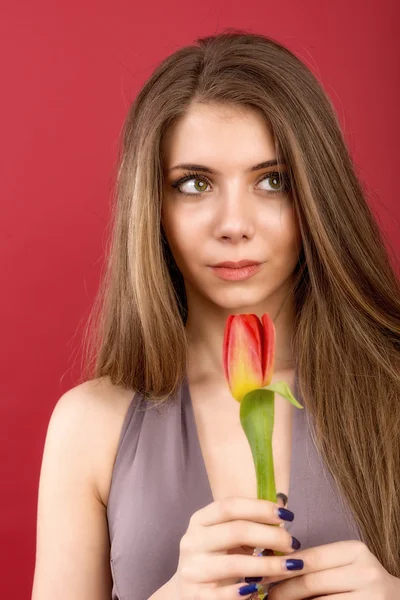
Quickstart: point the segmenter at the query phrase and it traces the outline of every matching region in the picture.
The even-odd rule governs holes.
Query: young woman
[[[107,272],[89,325],[96,334],[88,337],[94,370],[58,400],[48,428],[40,480],[37,553],[32,600],[180,600],[227,599],[253,594],[260,577],[270,600],[324,598],[336,600],[400,599],[400,286],[348,152],[333,107],[316,78],[294,54],[270,38],[233,29],[225,32],[204,38],[166,58],[141,89],[126,119],[119,165],[113,235]],[[305,408],[302,412],[275,395],[274,457],[276,485],[288,506],[257,499],[255,472],[249,445],[240,424],[238,404],[231,396],[222,369],[222,340],[228,314],[269,313],[277,329],[274,380],[285,379]],[[251,555],[257,546],[279,551],[282,555]],[[218,266],[226,263],[257,262],[259,267]]]

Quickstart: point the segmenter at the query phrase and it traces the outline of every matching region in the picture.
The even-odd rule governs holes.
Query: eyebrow
[[[179,169],[194,170],[208,173],[216,175],[220,175],[220,172],[204,165],[195,164],[191,163],[181,163],[169,169],[168,168],[168,172]],[[252,172],[273,166],[278,165],[278,161],[275,159],[270,160],[262,162],[246,170],[246,172]],[[280,166],[285,166],[285,163],[279,163],[279,167]]]

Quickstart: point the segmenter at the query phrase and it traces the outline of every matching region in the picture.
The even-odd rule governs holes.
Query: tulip
[[[272,378],[275,354],[275,328],[272,320],[266,312],[262,317],[261,322],[255,314],[229,315],[226,323],[223,347],[223,362],[224,372],[232,394],[239,403],[248,392],[267,386]]]
[[[275,342],[276,336],[274,324],[267,312],[260,319],[254,314],[229,315],[226,321],[223,344],[223,364],[224,374],[233,398],[240,403],[240,422],[250,445],[256,472],[258,498],[277,502],[273,462],[272,439],[274,420],[274,393],[278,393],[298,408],[305,408],[295,399],[286,381],[281,381],[271,384],[275,357]],[[285,554],[277,551],[272,554],[281,555]],[[257,547],[255,554],[260,551]]]

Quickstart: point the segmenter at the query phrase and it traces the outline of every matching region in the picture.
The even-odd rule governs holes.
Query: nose
[[[255,228],[255,217],[252,205],[253,200],[248,197],[245,190],[241,187],[237,186],[234,190],[227,191],[216,199],[217,205],[217,209],[215,215],[214,234],[216,238],[224,240],[229,240],[235,244],[243,238],[250,239],[254,236]]]

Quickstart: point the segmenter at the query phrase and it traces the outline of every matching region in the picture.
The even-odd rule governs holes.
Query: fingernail
[[[260,582],[263,578],[264,577],[245,577],[245,581],[248,583],[256,582]]]
[[[293,521],[294,517],[294,513],[291,511],[287,509],[280,507],[277,510],[277,514],[280,519],[287,521]]]
[[[288,501],[288,497],[283,493],[277,493],[276,496],[282,499],[284,504],[285,507]]]
[[[256,592],[257,590],[258,589],[256,584],[253,584],[249,585],[243,586],[239,588],[238,592],[240,596],[248,595],[248,594]]]
[[[298,550],[301,546],[301,544],[299,540],[293,536],[292,537],[292,547],[293,549]]]
[[[304,565],[304,561],[300,559],[287,559],[285,562],[286,569],[291,570],[298,570],[303,569]]]

